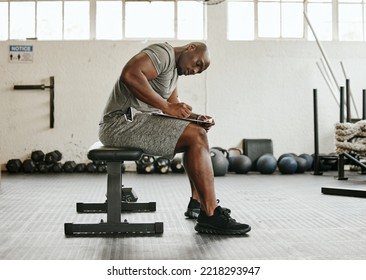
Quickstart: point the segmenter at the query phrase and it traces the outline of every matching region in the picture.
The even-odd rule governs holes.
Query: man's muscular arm
[[[143,53],[139,53],[132,58],[126,65],[122,70],[121,79],[133,94],[140,100],[154,107],[159,109],[165,113],[172,115],[187,118],[191,113],[191,107],[184,103],[173,103],[168,100],[163,99],[162,97],[153,90],[148,81],[153,79],[157,77],[157,73],[155,68],[151,60],[147,55]]]

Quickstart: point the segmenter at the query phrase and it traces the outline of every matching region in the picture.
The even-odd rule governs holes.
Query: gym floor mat
[[[11,175],[3,172],[0,190],[0,260],[111,260],[115,259],[142,260],[180,259],[187,260],[201,259],[236,260],[242,259],[265,260],[336,260],[340,259],[361,260],[366,259],[366,199],[360,198],[323,195],[320,189],[324,186],[365,188],[365,177],[353,180],[351,175],[348,181],[338,181],[334,179],[335,173],[328,172],[322,176],[314,176],[310,174],[282,175],[278,173],[271,175],[262,175],[253,172],[246,175],[229,174],[224,177],[214,177],[220,205],[231,209],[233,218],[251,225],[252,229],[247,236],[225,236],[201,235],[194,231],[194,220],[185,219],[184,214],[190,195],[188,180],[185,174],[159,174],[143,175],[132,172],[126,172],[123,179],[128,187],[132,186],[139,198],[139,202],[157,201],[157,212],[139,213],[122,213],[122,218],[131,222],[164,221],[164,233],[160,236],[90,237],[65,237],[63,228],[65,222],[93,223],[105,218],[105,214],[77,214],[76,209],[76,202],[101,202],[105,200],[106,182],[106,174],[25,174]]]

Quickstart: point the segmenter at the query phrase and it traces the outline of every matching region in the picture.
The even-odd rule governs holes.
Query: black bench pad
[[[87,155],[90,160],[94,160],[117,161],[135,161],[140,159],[143,154],[143,150],[141,149],[136,148],[118,147],[109,147],[105,146],[100,142],[96,142],[89,148],[88,153]]]

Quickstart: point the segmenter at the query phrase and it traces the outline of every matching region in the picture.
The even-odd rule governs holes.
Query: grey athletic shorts
[[[156,156],[163,156],[172,159],[175,155],[174,151],[178,140],[190,121],[187,121],[162,117],[141,113],[134,114],[133,120],[128,120],[126,116],[122,114],[116,114],[113,116],[107,118],[100,124],[99,135],[99,139],[105,146],[118,147],[133,147],[142,149],[145,154]]]

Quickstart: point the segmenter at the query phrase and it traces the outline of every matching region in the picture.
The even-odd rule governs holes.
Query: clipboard
[[[212,119],[204,120],[200,120],[189,118],[183,118],[170,115],[162,113],[152,113],[152,115],[157,116],[170,118],[184,120],[184,121],[188,121],[199,124],[210,124],[212,123]]]

